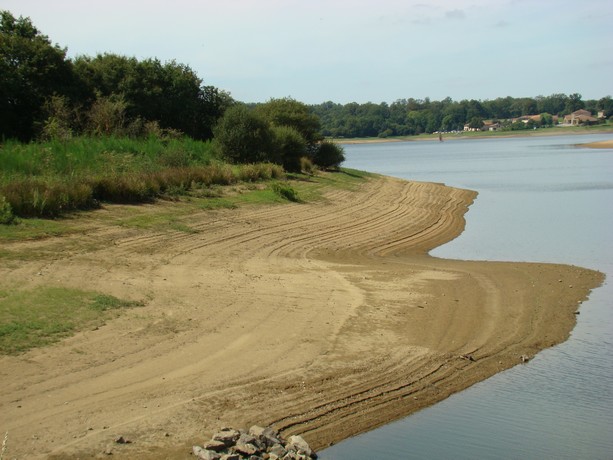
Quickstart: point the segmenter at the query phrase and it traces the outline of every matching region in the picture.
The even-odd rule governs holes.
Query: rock
[[[272,446],[275,444],[282,444],[282,439],[278,432],[269,427],[264,428],[260,426],[254,425],[249,430],[248,434],[252,435],[262,441],[268,446]]]
[[[277,443],[267,450],[269,454],[273,454],[279,458],[283,458],[287,453],[287,451],[281,444]]]
[[[234,447],[235,452],[245,456],[251,456],[256,454],[260,452],[258,448],[252,444],[248,443],[237,443]]]
[[[261,440],[257,437],[248,433],[242,432],[241,433],[241,434],[238,440],[237,439],[237,444],[241,443],[244,444],[251,444],[257,447],[261,450],[266,448],[266,446],[264,442],[260,441]]]
[[[521,355],[520,359],[522,363],[527,363],[530,359],[530,357],[526,355]]]
[[[289,450],[293,450],[299,454],[303,454],[309,457],[313,458],[313,452],[306,441],[300,436],[295,435],[289,437],[287,445]]]
[[[212,440],[210,441],[204,445],[204,449],[209,450],[216,452],[223,452],[226,448],[227,447],[225,443],[221,441],[216,440]]]
[[[129,444],[133,441],[131,441],[127,439],[122,436],[119,436],[119,437],[115,439],[115,443],[120,444]]]
[[[221,460],[221,455],[216,452],[205,449],[199,446],[193,446],[192,451],[195,457],[199,460]]]
[[[240,460],[240,455],[236,454],[232,453],[234,454],[226,454],[222,456],[220,460]]]
[[[228,428],[224,428],[213,436],[213,440],[223,442],[227,447],[231,447],[235,445],[236,441],[240,438],[240,432],[234,429]]]

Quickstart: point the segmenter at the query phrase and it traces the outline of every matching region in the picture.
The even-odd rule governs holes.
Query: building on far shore
[[[599,121],[598,119],[592,116],[591,112],[583,109],[580,109],[564,117],[564,125],[571,125],[590,124],[595,123]]]

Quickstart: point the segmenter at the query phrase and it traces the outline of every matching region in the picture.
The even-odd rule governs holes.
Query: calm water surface
[[[327,460],[470,459],[613,459],[613,271],[613,150],[574,149],[574,144],[613,138],[610,134],[601,135],[503,139],[462,140],[345,146],[348,167],[414,180],[438,182],[479,191],[479,196],[468,212],[466,229],[459,238],[433,251],[434,256],[464,259],[557,262],[593,268],[606,273],[606,284],[592,292],[590,300],[582,305],[578,323],[567,342],[542,352],[528,363],[499,374],[412,416],[340,443],[321,452],[320,458]]]

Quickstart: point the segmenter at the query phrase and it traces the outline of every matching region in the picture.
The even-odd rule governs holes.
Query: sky
[[[440,100],[449,97],[455,100],[545,96],[557,93],[580,93],[584,99],[596,99],[613,94],[613,0],[175,0],[171,1],[153,0],[0,0],[0,9],[10,11],[13,15],[29,17],[35,26],[55,44],[67,49],[68,57],[113,53],[140,58],[156,58],[163,62],[175,60],[192,68],[206,85],[212,85],[228,92],[237,100],[245,102],[264,102],[272,98],[290,97],[309,104],[331,101],[339,103],[390,102],[405,98]]]

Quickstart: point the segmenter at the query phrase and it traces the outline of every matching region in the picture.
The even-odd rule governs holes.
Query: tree
[[[54,95],[70,95],[74,87],[74,76],[71,62],[65,58],[66,50],[51,44],[50,40],[37,29],[28,18],[21,17],[17,19],[9,11],[0,11],[0,138],[16,138],[27,141],[33,138],[43,120],[45,102]]]
[[[584,103],[583,103],[581,94],[577,93],[572,93],[568,98],[566,102],[564,113],[568,114],[578,110],[584,108]]]
[[[288,126],[293,128],[301,134],[306,142],[309,150],[313,150],[322,137],[320,133],[321,126],[319,118],[313,113],[307,105],[291,98],[283,98],[281,99],[272,99],[265,103],[257,106],[255,110],[257,114],[268,120],[274,126]]]
[[[277,160],[273,153],[273,133],[267,120],[242,104],[236,104],[228,109],[213,130],[216,149],[223,158],[233,163],[252,163]]]
[[[540,116],[540,125],[543,126],[552,126],[553,124],[553,116],[548,113],[541,113]]]
[[[472,117],[469,123],[469,128],[474,129],[481,129],[484,125],[483,119],[480,117],[475,116],[473,117]]]
[[[307,143],[302,134],[293,127],[289,126],[273,126],[272,129],[274,137],[274,156],[269,159],[269,161],[282,164],[285,170],[292,172],[300,172],[301,168],[301,158],[307,156]]]
[[[314,157],[314,163],[323,168],[338,168],[341,163],[345,161],[344,150],[341,146],[331,141],[323,140],[319,145]]]
[[[211,86],[202,86],[202,81],[189,66],[172,61],[163,64],[157,59],[139,60],[114,54],[99,54],[94,58],[82,56],[75,60],[75,70],[88,89],[90,95],[99,94],[105,97],[123,97],[127,103],[126,116],[129,120],[143,119],[149,121],[157,121],[161,127],[179,130],[196,139],[210,139],[212,135],[212,128],[232,101],[229,95]]]
[[[596,106],[598,110],[604,111],[605,116],[608,117],[613,116],[613,99],[609,96],[605,96],[598,101]]]

